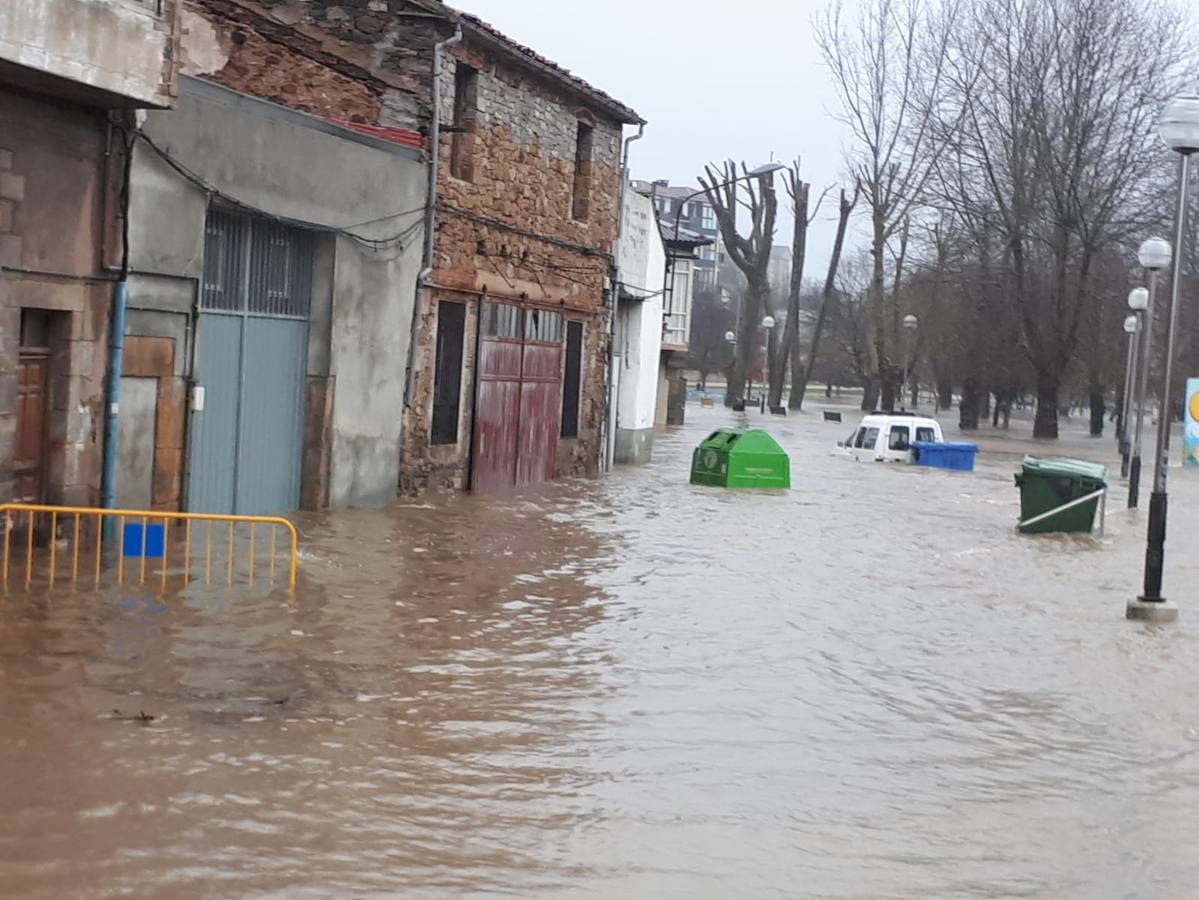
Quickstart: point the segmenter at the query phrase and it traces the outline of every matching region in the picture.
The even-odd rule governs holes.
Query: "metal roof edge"
[[[353,130],[312,114],[301,112],[265,99],[250,95],[198,77],[180,74],[178,81],[179,98],[187,97],[225,104],[271,121],[289,124],[319,132],[350,142],[418,162],[423,162],[423,152],[408,146]],[[168,114],[176,110],[163,110]]]

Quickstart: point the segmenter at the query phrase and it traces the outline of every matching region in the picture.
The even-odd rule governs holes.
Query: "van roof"
[[[869,421],[886,420],[898,420],[932,424],[939,424],[935,419],[909,412],[897,413],[880,412],[869,413],[863,417],[863,422]]]

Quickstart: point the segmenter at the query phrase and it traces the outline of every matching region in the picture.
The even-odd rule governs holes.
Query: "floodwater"
[[[261,591],[60,593],[0,600],[0,894],[23,898],[665,898],[882,897],[1195,898],[1199,892],[1199,478],[1173,474],[1167,591],[1183,608],[1179,623],[1165,627],[1126,623],[1123,606],[1138,586],[1144,528],[1115,495],[1106,538],[1016,537],[1013,473],[1025,443],[991,440],[975,475],[852,462],[827,453],[849,428],[807,416],[769,422],[793,456],[795,483],[791,493],[731,493],[687,485],[689,447],[730,413],[693,408],[689,427],[660,438],[655,464],[598,481],[563,483],[500,502],[463,496],[304,520],[302,580],[294,600]],[[1109,455],[1113,441],[1067,440],[1069,451]]]

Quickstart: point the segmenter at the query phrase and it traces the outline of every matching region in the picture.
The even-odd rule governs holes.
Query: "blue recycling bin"
[[[973,472],[978,444],[966,442],[938,442],[912,441],[913,461],[916,465],[951,470]]]

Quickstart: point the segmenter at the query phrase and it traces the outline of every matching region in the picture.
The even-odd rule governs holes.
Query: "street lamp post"
[[[1147,388],[1150,372],[1150,361],[1156,305],[1157,282],[1159,273],[1170,265],[1172,258],[1172,249],[1169,242],[1159,237],[1152,237],[1142,243],[1138,252],[1139,263],[1149,272],[1149,287],[1146,293],[1142,316],[1143,322],[1139,371],[1136,388],[1136,410],[1129,478],[1128,508],[1138,508],[1141,468],[1141,435],[1147,400]],[[1130,295],[1129,302],[1131,307],[1134,298]]]
[[[912,314],[908,314],[903,318],[904,340],[904,361],[903,380],[901,386],[900,393],[901,409],[902,403],[903,393],[908,390],[909,364],[910,358],[910,334],[914,332],[918,327],[918,318]],[[918,408],[918,393],[914,404],[914,408]]]
[[[735,365],[736,341],[736,335],[734,331],[730,330],[725,332],[724,338],[729,345],[734,355],[734,360],[733,365]],[[732,402],[727,399],[729,383],[732,367],[730,366],[729,372],[726,376],[726,403]]]
[[[781,163],[768,163],[746,172],[742,175],[713,186],[712,190],[756,178],[772,174],[787,167]],[[674,310],[676,271],[673,255],[668,251],[666,255],[666,269],[665,274],[669,276],[669,287],[667,291],[664,315],[672,315]],[[681,225],[681,217],[688,202],[694,198],[707,193],[707,189],[700,189],[685,196],[679,203],[675,213],[673,229],[673,241],[677,246]],[[747,393],[745,399],[752,395]]]
[[[771,389],[770,374],[770,348],[772,331],[776,323],[772,316],[766,315],[762,320],[761,324],[765,332],[764,365],[764,390],[760,399],[760,412],[765,413],[766,401],[766,396]]]
[[[1161,592],[1162,587],[1167,518],[1167,470],[1172,412],[1170,393],[1173,372],[1174,338],[1183,265],[1179,255],[1174,260],[1169,310],[1166,320],[1166,339],[1153,490],[1150,500],[1143,592],[1139,598],[1129,602],[1126,613],[1129,618],[1157,621],[1171,621],[1177,618],[1177,606],[1167,603]],[[1174,246],[1180,250],[1185,246],[1188,192],[1191,157],[1199,148],[1199,95],[1179,96],[1167,104],[1159,123],[1161,137],[1171,149],[1180,154],[1178,195],[1175,213]]]
[[[1135,379],[1134,373],[1137,363],[1139,320],[1137,314],[1133,314],[1124,319],[1123,328],[1128,337],[1128,343],[1125,380],[1120,414],[1121,446],[1122,459],[1121,468],[1121,477],[1127,477],[1129,472],[1130,450],[1130,434],[1127,425],[1128,417],[1131,406],[1131,396]],[[1135,310],[1144,309],[1144,299],[1140,295],[1147,295],[1147,290],[1138,287],[1131,292],[1128,299],[1129,307]]]

